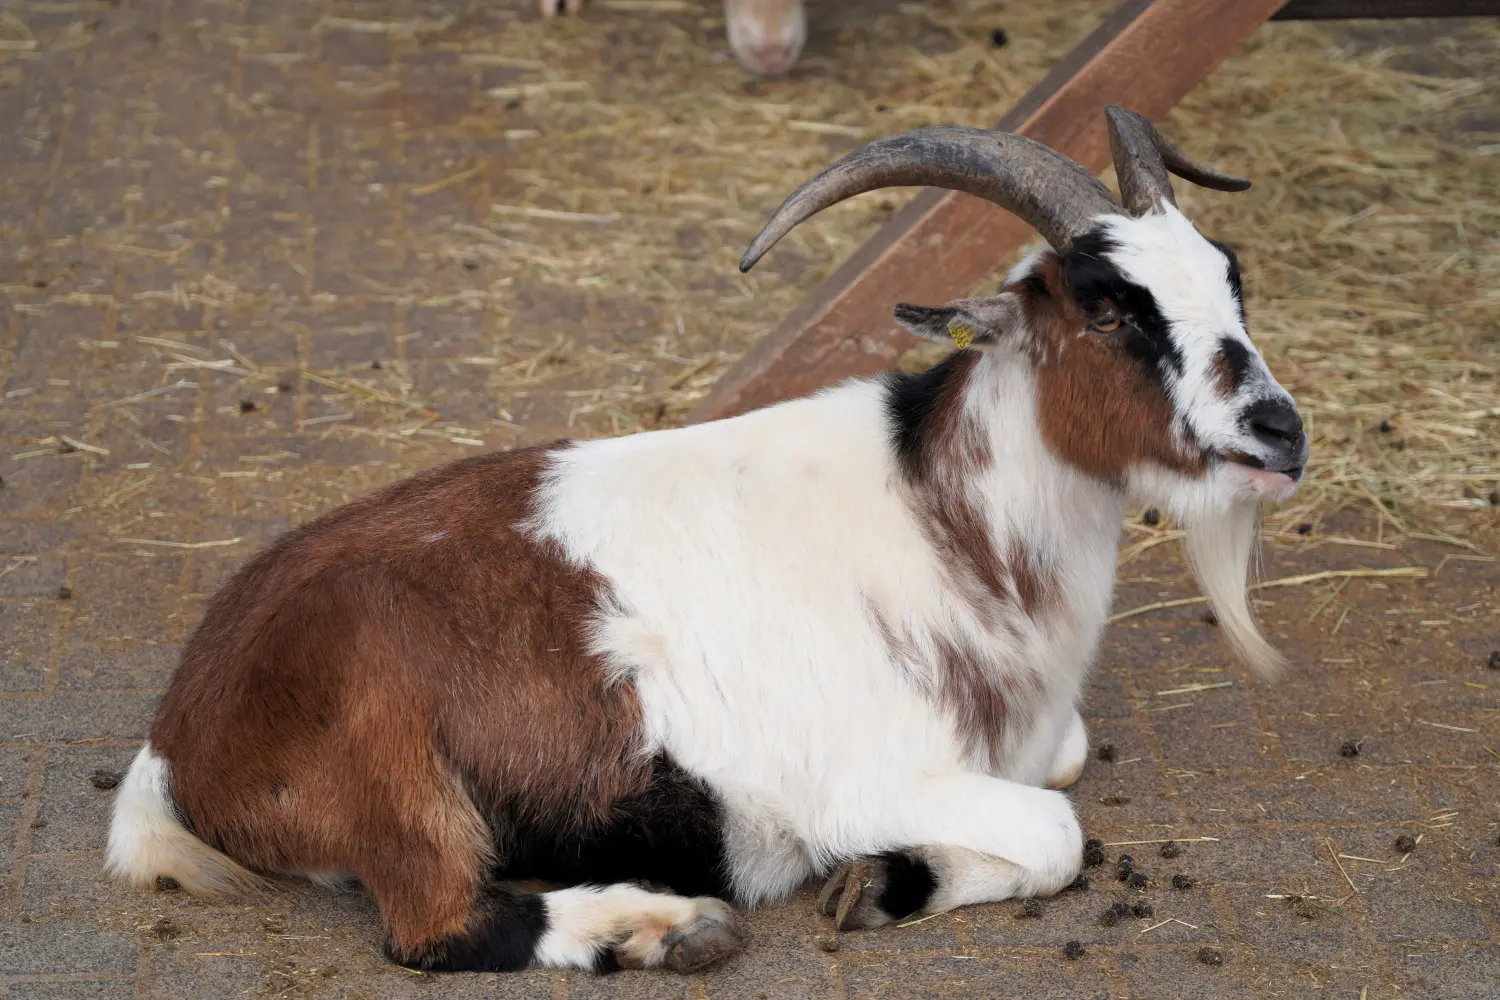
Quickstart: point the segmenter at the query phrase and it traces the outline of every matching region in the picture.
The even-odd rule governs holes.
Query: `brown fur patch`
[[[984,431],[965,410],[965,399],[981,359],[978,350],[959,353],[921,425],[909,502],[920,520],[953,585],[987,630],[998,636],[1013,631],[1016,615],[1039,615],[1055,597],[1055,586],[1019,542],[1001,553],[983,511],[968,494],[974,477],[986,471],[994,461]],[[1018,679],[1006,675],[1007,665],[986,660],[983,654],[959,637],[936,637],[937,690],[925,692],[954,720],[959,737],[968,748],[998,765],[1004,750],[1006,725],[1027,725],[1029,693],[1014,687]],[[917,648],[889,622],[871,600],[870,613],[897,664],[916,659]]]
[[[1043,257],[1031,277],[1008,288],[1024,297],[1032,320],[1036,362],[1038,417],[1044,440],[1058,457],[1096,479],[1116,487],[1124,485],[1130,467],[1153,464],[1191,475],[1200,474],[1206,466],[1202,455],[1185,454],[1172,439],[1173,411],[1164,387],[1127,354],[1121,344],[1108,334],[1084,333],[1089,324],[1064,287],[1057,258],[1050,254]]]
[[[1222,351],[1216,354],[1211,366],[1211,375],[1215,388],[1220,396],[1226,399],[1232,399],[1238,391],[1238,378],[1228,357]]]
[[[521,532],[550,449],[527,449],[464,460],[391,486],[291,532],[245,566],[211,601],[203,622],[191,639],[150,734],[154,749],[171,765],[171,795],[197,837],[258,871],[353,871],[376,895],[398,952],[466,929],[491,864],[495,838],[474,802],[507,801],[530,819],[564,830],[605,817],[611,802],[646,787],[651,765],[633,755],[640,712],[630,685],[608,685],[603,664],[586,649],[586,619],[606,596],[602,581]]]

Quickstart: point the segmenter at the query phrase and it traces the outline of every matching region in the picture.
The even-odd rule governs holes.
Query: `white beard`
[[[1252,559],[1259,554],[1258,518],[1261,499],[1285,500],[1296,488],[1289,478],[1225,464],[1199,479],[1189,480],[1158,470],[1138,470],[1132,477],[1132,493],[1152,502],[1160,502],[1184,528],[1186,556],[1228,642],[1242,660],[1265,678],[1275,677],[1286,663],[1282,655],[1262,637],[1250,605],[1248,585]]]
[[[1258,552],[1258,503],[1241,501],[1219,511],[1205,512],[1186,525],[1184,549],[1203,593],[1207,597],[1223,633],[1240,658],[1263,677],[1274,678],[1285,664],[1284,657],[1261,635],[1251,608],[1247,586],[1251,560]]]

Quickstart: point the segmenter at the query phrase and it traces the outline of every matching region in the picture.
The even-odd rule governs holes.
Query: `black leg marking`
[[[519,893],[493,885],[486,888],[476,906],[469,931],[441,939],[407,954],[398,953],[388,944],[387,955],[396,964],[428,971],[481,971],[502,972],[523,970],[530,964],[537,943],[547,930],[546,907],[540,895],[528,893]]]
[[[937,880],[927,862],[911,853],[897,851],[887,853],[881,857],[885,864],[885,887],[877,899],[877,905],[892,918],[898,920],[916,913],[928,903],[937,887]]]
[[[842,865],[829,877],[820,895],[818,906],[823,915],[832,916],[839,930],[871,928],[898,921],[918,912],[929,903],[937,887],[937,880],[929,864],[914,850],[889,852]]]
[[[724,811],[714,793],[664,755],[656,760],[650,785],[643,792],[615,801],[606,822],[589,825],[536,819],[512,803],[490,811],[490,825],[497,835],[497,855],[503,859],[497,878],[535,879],[567,885],[648,881],[665,885],[680,895],[729,897],[723,838]]]

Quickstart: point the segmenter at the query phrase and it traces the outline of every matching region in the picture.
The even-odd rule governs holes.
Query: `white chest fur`
[[[981,771],[1039,785],[1069,721],[1109,605],[1120,502],[1055,466],[1024,426],[992,428],[996,462],[973,487],[999,532],[1023,536],[1055,578],[1060,600],[1043,615],[986,622],[954,592],[949,571],[901,490],[878,384],[852,383],[830,392],[716,424],[585,444],[560,454],[534,527],[608,580],[617,606],[598,622],[594,645],[639,692],[648,749],[668,751],[682,767],[711,783],[738,819],[731,846],[741,898],[752,901],[789,890],[826,858],[878,849],[860,818],[884,806],[910,776]],[[958,643],[999,682],[1021,670],[1037,681],[1013,695],[1028,700],[996,758],[976,753],[952,714],[936,702],[943,642]]]

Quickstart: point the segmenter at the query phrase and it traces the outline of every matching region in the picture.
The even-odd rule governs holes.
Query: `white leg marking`
[[[601,952],[612,948],[621,964],[634,969],[667,966],[690,972],[688,967],[678,968],[669,952],[675,943],[690,934],[729,932],[737,942],[739,935],[737,920],[729,905],[712,897],[691,898],[653,893],[630,885],[621,884],[602,887],[577,887],[544,893],[548,928],[537,944],[533,959],[534,965],[563,968],[593,968]]]
[[[1068,885],[1081,869],[1082,832],[1068,799],[1062,794],[973,773],[929,778],[905,796],[892,796],[899,813],[893,841],[880,849],[937,844],[949,845],[1008,862],[1018,869],[1018,875],[1004,896],[1050,896]]]

